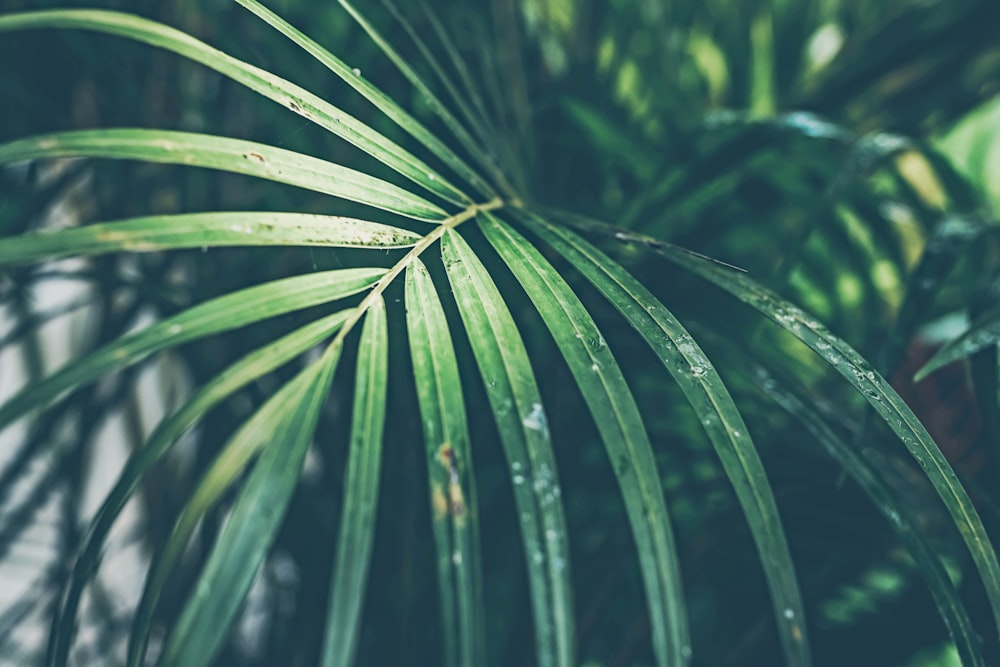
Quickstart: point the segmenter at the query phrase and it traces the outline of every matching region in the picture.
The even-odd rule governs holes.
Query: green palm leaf
[[[71,362],[52,375],[23,389],[0,407],[0,429],[30,411],[44,407],[72,388],[95,380],[106,373],[123,368],[159,351],[214,334],[234,329],[275,316],[342,298],[358,292],[373,284],[386,272],[382,269],[346,269],[309,274],[277,280],[212,299],[100,348],[82,359]]]
[[[468,198],[422,161],[361,122],[313,94],[273,74],[232,57],[174,28],[129,14],[94,10],[56,10],[0,16],[0,32],[40,28],[87,29],[117,35],[167,49],[207,66],[288,108],[357,146],[429,191],[453,203],[469,202]]]
[[[452,133],[496,180],[505,194],[514,196],[515,192],[510,185],[505,174],[499,168],[484,152],[481,146],[471,137],[466,129],[407,62],[378,31],[372,23],[347,0],[338,0],[341,4],[372,39],[402,74],[420,93],[428,102],[435,113]]]
[[[333,333],[349,317],[350,311],[341,311],[315,321],[247,355],[217,375],[189,398],[177,411],[160,423],[142,448],[133,454],[92,521],[83,547],[74,567],[65,601],[54,617],[50,634],[47,665],[66,664],[78,609],[83,590],[97,565],[103,545],[114,523],[144,475],[180,436],[214,407],[244,386],[280,366]]]
[[[0,148],[0,326],[0,432],[22,442],[0,457],[0,577],[45,501],[60,494],[58,542],[35,604],[52,608],[46,665],[56,667],[125,649],[128,667],[139,667],[163,624],[159,665],[205,667],[243,654],[242,638],[230,637],[268,552],[291,553],[298,573],[333,569],[325,614],[271,603],[263,662],[342,664],[423,661],[466,667],[524,659],[532,644],[538,667],[650,662],[663,666],[747,662],[811,665],[799,571],[812,608],[833,621],[821,599],[881,558],[901,553],[895,540],[813,550],[800,512],[779,516],[776,503],[816,477],[834,483],[835,467],[812,467],[812,441],[828,451],[881,511],[923,577],[963,664],[984,667],[991,656],[978,639],[975,597],[953,583],[947,531],[927,522],[935,509],[909,505],[882,461],[862,449],[900,440],[917,461],[968,549],[1000,632],[1000,564],[977,510],[994,507],[997,495],[978,472],[997,473],[981,448],[997,432],[997,314],[985,287],[999,272],[995,240],[974,188],[931,146],[935,132],[993,91],[989,0],[912,7],[902,0],[745,6],[732,0],[668,3],[493,2],[488,11],[458,2],[418,8],[286,5],[312,39],[255,0],[235,0],[260,23],[229,7],[147,8],[218,42],[141,16],[100,9],[45,10],[0,15],[1,52],[29,55],[0,73],[7,138]],[[882,375],[911,353],[912,334],[938,312],[969,312],[973,324],[917,372],[917,379],[969,356],[973,383],[944,402],[974,408],[970,428],[952,438],[976,506],[932,438]],[[309,521],[284,516],[293,496],[317,511],[312,493],[294,494],[322,412],[337,429],[353,404],[345,467],[315,473],[344,487],[333,562],[307,564]],[[66,167],[65,158],[129,160],[210,169],[272,181],[372,208],[354,217],[241,209],[222,180],[194,170]],[[393,522],[412,489],[380,489],[383,456],[427,481],[429,539],[411,540],[414,512],[406,512],[406,586],[388,591],[373,563],[376,514]],[[138,608],[116,619],[98,564],[113,553],[124,509],[138,497],[149,516],[134,534],[155,547]],[[749,350],[703,326],[724,306],[666,284],[669,311],[651,289],[659,279],[650,249],[750,306],[720,311],[726,326],[773,321],[780,331],[759,330]],[[54,365],[48,340],[67,305],[35,304],[68,280],[95,284],[91,351]],[[76,530],[94,467],[120,414],[130,454],[85,534]],[[581,416],[549,431],[548,378],[537,377],[552,340],[583,399]],[[352,144],[341,164],[239,137],[250,131],[285,141],[310,123]],[[846,656],[850,638],[875,631],[852,619],[808,624],[814,644]],[[815,310],[843,339],[743,271],[662,241],[664,238],[746,265]],[[204,338],[252,325],[269,342],[243,356]],[[148,379],[163,366],[180,372],[167,386],[200,386],[180,402],[162,392],[146,406]],[[332,383],[338,361],[356,324],[361,330],[352,388]],[[7,645],[24,604],[0,614],[0,655],[21,665],[38,660]],[[40,42],[36,29],[103,33],[97,58],[71,40]],[[259,406],[213,441],[222,403],[250,398]],[[621,264],[553,219],[624,241]],[[199,255],[159,251],[226,246],[276,247],[273,265],[260,269],[261,251]],[[928,654],[946,635],[909,631],[894,656]],[[481,546],[520,537],[524,563],[501,563]],[[147,125],[231,132],[234,136],[136,128],[50,130],[115,124],[122,117]],[[255,191],[261,208],[296,211],[293,189]],[[248,52],[280,71],[321,73],[307,88],[234,56]],[[368,631],[420,628],[419,642],[361,641]],[[128,329],[167,302],[197,304],[135,332]],[[226,272],[241,288],[208,300],[190,299]],[[628,222],[649,236],[560,212],[567,206]],[[852,443],[832,425],[859,406],[867,411]],[[198,452],[190,469],[170,447],[189,430]],[[613,474],[629,521],[617,533],[601,519],[617,508]],[[315,307],[323,312],[289,332],[276,317]],[[593,431],[589,436],[556,465],[554,441]],[[810,382],[777,381],[760,369],[794,367]],[[767,587],[739,602],[727,585],[749,589],[760,568]],[[884,529],[877,517],[851,516],[852,530]],[[432,224],[419,234],[398,226],[396,215]],[[601,485],[564,499],[560,482]],[[387,448],[421,446],[407,428],[419,418],[423,453]],[[211,541],[192,539],[217,518],[224,522]],[[428,617],[435,577],[441,629]],[[640,411],[641,399],[667,397],[662,410]],[[158,507],[161,480],[181,497]],[[618,614],[644,595],[648,614]],[[402,248],[384,270],[370,256]],[[495,521],[497,507],[516,512],[516,524]],[[758,552],[728,553],[749,535]],[[810,440],[765,459],[771,445]],[[626,607],[608,603],[607,591],[627,592]],[[218,374],[202,362],[207,350],[221,357]],[[100,223],[65,228],[63,214]],[[762,631],[772,610],[780,643]],[[266,26],[289,40],[270,50]],[[526,573],[526,592],[501,590]],[[608,563],[633,547],[639,562]],[[814,55],[834,35],[836,55]],[[676,539],[663,488],[681,525]],[[113,391],[86,391],[106,376]],[[337,44],[352,66],[320,44]],[[873,367],[845,338],[879,360]],[[166,591],[181,583],[178,609]],[[389,603],[403,612],[382,624]],[[139,363],[167,349],[160,365]],[[284,252],[295,246],[339,251]],[[927,421],[937,435],[947,418]]]
[[[485,616],[482,597],[481,564],[478,537],[478,513],[472,467],[472,457],[459,368],[446,318],[434,284],[424,264],[416,259],[406,271],[406,312],[411,354],[421,415],[431,496],[432,527],[437,551],[437,569],[445,647],[445,663],[450,666],[481,664],[485,661],[483,631]]]
[[[944,503],[968,548],[985,585],[996,626],[1000,633],[1000,564],[979,515],[954,471],[922,424],[884,378],[879,374],[847,343],[833,335],[815,319],[752,280],[745,274],[672,247],[660,247],[660,252],[670,260],[689,269],[730,293],[793,335],[822,358],[852,385],[899,438],[922,469]]]
[[[979,667],[985,664],[976,633],[960,597],[933,546],[925,536],[917,516],[884,479],[878,468],[833,431],[813,408],[803,402],[800,393],[780,384],[762,369],[755,379],[767,396],[781,406],[815,436],[817,441],[862,487],[888,521],[913,558],[932,593],[942,616],[953,638],[963,665]]]
[[[775,608],[777,625],[781,633],[788,664],[809,664],[810,660],[805,630],[804,609],[795,575],[795,571],[771,488],[749,432],[739,411],[713,365],[681,324],[652,293],[607,256],[577,235],[530,216],[527,221],[533,230],[575,266],[630,322],[662,361],[691,404],[717,452],[741,503],[755,540],[770,585]]]
[[[339,667],[353,664],[364,593],[366,586],[375,527],[386,403],[388,363],[388,339],[384,301],[379,297],[367,311],[359,348],[349,453],[344,485],[344,494],[341,524],[336,549],[322,660],[323,667]]]
[[[289,418],[318,399],[316,382],[328,373],[332,375],[341,347],[341,338],[336,338],[328,347],[323,360],[313,363],[275,393],[228,441],[202,478],[176,521],[171,535],[154,560],[133,620],[127,663],[131,667],[142,664],[157,603],[197,526],[208,510],[239,477],[249,463],[263,451],[281,450],[287,454],[299,447],[308,447],[312,425],[308,434],[298,429],[309,421],[296,420],[293,424]],[[243,600],[259,561],[252,563],[229,563],[232,573],[210,572],[208,565],[202,575],[202,581],[222,577],[227,589],[206,603],[209,584],[204,584],[201,593],[196,589],[186,611],[188,625],[207,603],[223,618],[209,622],[201,618],[201,625],[211,627],[220,620],[226,629]],[[258,539],[267,537],[267,531],[276,529],[283,505],[277,505],[278,517],[265,513],[256,539],[253,535],[231,535],[233,549],[254,549],[255,557],[261,557],[268,544]],[[202,634],[206,628],[186,627],[183,632],[199,635],[197,641],[209,655],[200,659],[209,660],[223,638],[215,629],[209,638]],[[228,558],[229,546],[215,549],[212,559]],[[184,651],[184,646],[171,638],[174,653]],[[258,493],[268,493],[268,488],[251,491],[247,503]],[[288,433],[294,436],[286,442],[279,433]],[[275,498],[274,502],[285,503],[288,496]],[[249,479],[243,493],[251,489]],[[297,415],[308,420],[310,416],[304,413]],[[219,545],[227,544],[220,536]],[[294,462],[284,459],[290,466]]]
[[[982,350],[996,345],[1000,340],[1000,310],[992,309],[975,320],[967,330],[955,339],[950,341],[937,351],[931,359],[919,369],[915,376],[915,380],[919,381],[929,376],[937,370],[957,361],[971,356]]]
[[[522,339],[501,295],[480,260],[457,232],[451,231],[442,237],[442,257],[479,370],[507,458],[519,519],[528,573],[539,665],[565,667],[573,664],[573,622],[566,525],[547,420],[533,372]]]
[[[198,667],[209,664],[226,635],[224,631],[233,620],[274,537],[296,485],[339,354],[339,346],[330,346],[321,360],[304,370],[288,384],[292,390],[277,392],[257,415],[265,415],[251,421],[256,428],[242,429],[238,437],[256,440],[263,451],[240,494],[231,514],[222,530],[190,599],[166,644],[160,663],[165,666]]]
[[[428,222],[436,222],[446,217],[445,212],[437,206],[394,185],[357,171],[313,157],[263,144],[235,139],[183,132],[126,128],[122,129],[72,131],[16,140],[0,146],[0,164],[54,157],[83,157],[125,159],[203,167],[254,176],[317,191]]]
[[[80,228],[30,234],[4,240],[0,250],[0,265],[19,264],[70,256],[92,255],[118,251],[145,252],[185,248],[231,246],[305,246],[389,248],[412,246],[421,237],[410,231],[358,219],[295,213],[247,212],[212,212],[140,217],[118,222],[96,223]]]
[[[389,118],[413,137],[464,180],[474,186],[482,194],[488,197],[496,196],[490,186],[443,142],[397,103],[383,93],[366,79],[360,76],[348,65],[255,0],[235,0],[240,4],[280,32],[315,58],[373,104]]]
[[[653,625],[654,644],[659,662],[664,665],[684,665],[690,661],[691,651],[676,547],[652,450],[637,407],[623,376],[603,336],[586,310],[563,279],[523,237],[487,213],[480,221],[480,227],[529,295],[560,349],[585,399],[606,447],[624,497],[633,533],[637,543]]]

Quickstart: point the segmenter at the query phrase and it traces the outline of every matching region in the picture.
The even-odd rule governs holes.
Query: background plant
[[[40,661],[21,631],[41,620],[50,626],[46,663],[143,663],[145,653],[165,664],[578,664],[989,664],[996,659],[1000,572],[986,531],[996,520],[996,250],[988,163],[996,153],[988,115],[1000,65],[991,3],[603,3],[530,1],[362,9],[284,2],[278,16],[253,1],[230,4],[128,3],[125,14],[94,10],[22,13],[46,3],[4,3],[0,27],[3,69],[3,230],[4,378],[18,365],[31,380],[20,389],[5,379],[2,550],[15,577],[31,530],[50,526],[39,588],[4,611],[2,653],[15,664]],[[59,367],[45,328],[79,304],[39,309],[38,294],[55,280],[91,285],[77,356]],[[153,556],[142,588],[123,604],[107,591],[115,553],[129,549]],[[115,485],[97,482],[111,423],[121,424],[130,457]],[[136,535],[108,536],[127,500],[142,507]],[[39,233],[56,208],[68,209],[83,225]]]

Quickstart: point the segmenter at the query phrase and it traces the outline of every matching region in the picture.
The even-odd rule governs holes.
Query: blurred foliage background
[[[435,58],[448,62],[448,47],[460,51],[488,116],[500,127],[493,157],[520,193],[539,204],[615,223],[738,266],[806,309],[864,353],[893,382],[962,474],[990,530],[998,529],[997,370],[995,344],[917,384],[911,376],[938,347],[996,305],[1000,260],[995,216],[1000,199],[1000,6],[993,0],[481,0],[400,7]],[[921,518],[984,637],[990,637],[987,603],[960,541],[897,441],[865,411],[862,400],[794,340],[760,323],[747,308],[655,257],[641,244],[601,238],[691,329],[720,369],[760,447],[783,517],[807,605],[816,666],[955,665],[947,634],[919,574],[870,500],[821,446],[815,423],[863,449]],[[104,35],[50,32],[2,35],[0,48],[0,141],[58,129],[137,126],[208,132],[272,143],[394,178],[385,168],[280,107],[263,102],[227,79],[169,53]],[[651,430],[679,539],[698,666],[776,665],[782,663],[767,590],[743,516],[714,454],[676,387],[648,374],[649,354],[640,343],[615,348]],[[573,554],[579,654],[587,666],[653,664],[635,549],[613,474],[560,358],[534,356],[553,423]],[[84,351],[116,338],[147,317],[164,317],[215,295],[293,271],[351,265],[351,251],[235,248],[104,257],[57,271],[46,265],[0,272],[0,298],[17,325],[2,334],[4,346],[16,345],[31,376],[47,368],[42,327],[59,314],[37,309],[33,291],[46,280],[72,278],[92,284],[93,317],[77,342]],[[377,538],[357,664],[439,664],[441,651],[418,415],[405,367],[394,366]],[[0,611],[0,661],[28,665],[39,658],[15,630],[46,616],[88,519],[81,502],[104,419],[134,412],[138,372],[123,372],[61,404],[0,472],[0,557],[7,557],[52,497],[59,498],[50,569],[21,607]],[[219,665],[317,665],[345,451],[337,446],[352,385],[338,375],[316,442],[322,462],[301,484],[263,577],[268,594],[252,600]],[[181,211],[254,208],[352,215],[351,205],[275,184],[161,165],[87,161],[0,171],[0,235],[31,230],[54,205],[69,205],[85,221]],[[484,548],[489,660],[492,665],[533,665],[533,632],[516,519],[503,457],[478,383],[467,377],[474,440]],[[297,82],[403,144],[413,143],[318,66],[233,3],[217,0],[0,1],[0,12],[70,6],[115,8],[154,18]],[[231,429],[288,373],[250,387],[192,433],[184,451],[162,464],[141,491],[144,520],[135,541],[145,555],[161,546],[192,482]],[[441,129],[421,98],[336,3],[275,0],[268,6],[342,57],[434,129]],[[196,385],[299,320],[287,317],[172,351],[173,392]],[[131,608],[100,604],[98,589],[72,664],[115,665]],[[421,74],[434,78],[433,68],[389,6],[371,2],[363,9]],[[159,609],[158,624],[169,627],[222,516],[220,509],[206,521],[177,588]],[[596,304],[597,322],[619,340],[636,338],[606,305]],[[50,473],[12,493],[35,460],[49,462]],[[538,326],[523,329],[530,351],[544,350],[549,336]],[[510,298],[519,321],[538,322],[526,299]],[[987,639],[986,659],[1000,665],[1000,648]]]

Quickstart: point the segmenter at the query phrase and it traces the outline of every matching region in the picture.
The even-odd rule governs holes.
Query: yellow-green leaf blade
[[[268,318],[331,301],[354,294],[372,285],[386,272],[383,268],[361,268],[312,273],[273,281],[227,294],[192,307],[174,316],[104,346],[81,359],[69,362],[49,377],[25,387],[0,407],[0,429],[32,410],[44,408],[73,387],[91,382],[109,372],[123,368],[152,354],[199,338],[244,326]]]
[[[388,384],[388,335],[384,302],[380,296],[367,310],[358,353],[349,454],[345,476],[342,517],[336,547],[321,666],[326,667],[347,667],[353,663],[374,537]]]
[[[490,198],[496,195],[487,183],[445,144],[399,105],[334,55],[255,0],[235,0],[241,5],[303,49],[354,89],[400,127],[412,136],[458,175],[476,188],[482,194]]]
[[[346,140],[421,186],[448,201],[458,204],[470,202],[467,197],[426,164],[398,145],[358,120],[317,96],[294,84],[265,70],[237,59],[175,28],[134,15],[113,11],[60,9],[11,14],[0,17],[0,32],[44,28],[91,30],[123,37],[166,49],[210,68],[289,109]]]
[[[201,167],[254,176],[327,194],[424,221],[436,222],[448,216],[441,208],[397,186],[355,170],[307,155],[254,142],[220,136],[174,131],[131,128],[68,131],[19,139],[0,145],[0,164],[47,158],[83,157],[136,160]]]
[[[83,227],[40,232],[2,239],[0,243],[0,266],[73,256],[93,255],[118,251],[145,252],[187,248],[234,246],[308,246],[374,248],[383,249],[412,246],[421,237],[410,231],[373,222],[344,217],[282,212],[237,212],[233,211],[147,216],[120,221],[91,224]]]

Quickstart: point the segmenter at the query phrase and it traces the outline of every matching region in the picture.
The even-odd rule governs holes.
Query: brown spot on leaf
[[[450,471],[455,464],[454,457],[454,451],[450,444],[446,442],[441,445],[438,450],[438,460],[445,469]]]
[[[449,503],[441,487],[436,485],[433,489],[431,498],[434,517],[438,520],[445,518],[449,512]]]
[[[454,476],[449,485],[449,495],[448,502],[450,511],[453,516],[457,518],[463,517],[467,510],[463,492],[456,476]]]
[[[467,511],[467,507],[462,489],[454,450],[449,443],[443,443],[439,448],[437,454],[438,463],[448,472],[449,478],[448,496],[442,499],[446,504],[446,512],[457,519],[464,517]],[[437,499],[433,499],[436,508]]]

